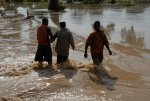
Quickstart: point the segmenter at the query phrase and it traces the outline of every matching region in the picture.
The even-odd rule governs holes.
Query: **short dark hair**
[[[95,21],[93,26],[96,31],[99,31],[100,29],[100,21]]]
[[[42,24],[47,25],[48,25],[48,19],[47,18],[43,18],[42,20]]]
[[[65,28],[66,26],[66,22],[60,22],[60,26],[61,28]]]
[[[100,27],[100,21],[95,21],[94,24],[94,28]]]

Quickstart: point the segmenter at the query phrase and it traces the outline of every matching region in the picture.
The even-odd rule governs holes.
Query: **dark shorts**
[[[39,45],[38,46],[37,51],[35,57],[35,61],[40,61],[38,62],[46,61],[50,63],[52,63],[52,53],[51,46]]]
[[[57,57],[57,63],[65,62],[68,58],[68,56],[63,56],[58,54]]]
[[[98,65],[101,63],[102,63],[103,59],[103,56],[99,55],[97,56],[92,57],[93,63],[93,64]]]

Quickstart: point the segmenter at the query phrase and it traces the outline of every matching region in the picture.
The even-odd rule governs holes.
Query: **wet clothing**
[[[103,59],[104,58],[100,55],[98,56],[92,57],[93,62],[93,64],[98,65],[100,64],[98,63],[102,63]]]
[[[51,47],[49,46],[42,45],[38,45],[37,52],[36,51],[35,61],[40,61],[38,62],[47,61],[48,63],[52,63],[52,54]]]
[[[70,31],[67,30],[69,29],[63,28],[59,31],[58,31],[54,34],[54,38],[57,38],[57,42],[56,45],[55,50],[57,54],[57,63],[62,62],[63,62],[68,59],[70,44],[71,46],[74,50],[75,45],[74,44],[74,40],[72,35]]]
[[[102,62],[103,58],[103,51],[104,45],[110,44],[109,43],[106,36],[103,31],[100,30],[99,32],[94,32],[90,34],[86,42],[86,45],[87,43],[90,47],[91,53],[92,58],[94,63],[97,64],[98,60],[100,62]]]
[[[41,25],[37,30],[37,34],[38,46],[37,51],[35,57],[35,61],[40,61],[38,62],[47,61],[48,63],[52,63],[52,54],[50,42],[50,38],[53,38],[51,31],[51,29],[46,25]]]
[[[46,46],[50,45],[50,35],[52,37],[51,29],[46,25],[42,25],[38,28],[37,32],[37,36],[38,44],[43,45],[48,45]]]
[[[69,32],[66,28],[62,28],[59,32],[58,30],[54,35],[54,38],[57,38],[57,41],[55,49],[57,53],[58,54],[64,56],[68,56],[69,54],[69,50],[70,44],[73,49],[75,47],[74,42],[73,36],[72,36],[71,32]]]
[[[68,58],[68,56],[63,56],[58,54],[57,57],[57,63],[65,62]]]

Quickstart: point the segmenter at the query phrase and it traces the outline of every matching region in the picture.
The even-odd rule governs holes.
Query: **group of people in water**
[[[38,45],[37,50],[35,56],[35,61],[38,61],[39,63],[39,67],[42,67],[42,62],[44,61],[48,62],[49,67],[52,68],[52,55],[51,44],[57,37],[57,42],[55,48],[55,50],[57,54],[57,64],[62,63],[60,62],[64,62],[68,59],[69,53],[69,51],[70,45],[74,51],[75,49],[74,39],[72,34],[66,27],[66,22],[60,22],[60,27],[61,29],[53,34],[52,33],[50,27],[48,27],[48,20],[47,18],[43,18],[42,20],[42,24],[37,30],[37,37]],[[93,25],[94,30],[89,36],[86,41],[85,47],[85,51],[84,56],[86,59],[88,56],[87,51],[89,46],[90,46],[91,58],[92,56],[93,64],[95,65],[99,65],[102,63],[103,59],[103,50],[104,46],[106,47],[110,55],[112,55],[112,52],[109,47],[109,43],[107,38],[104,32],[100,28],[100,23],[99,21],[95,21]]]

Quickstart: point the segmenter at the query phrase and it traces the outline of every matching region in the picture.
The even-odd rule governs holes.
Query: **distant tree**
[[[83,3],[92,4],[97,4],[103,1],[104,0],[82,0],[85,2]]]
[[[111,0],[111,3],[114,4],[116,3],[116,0]]]
[[[0,0],[0,6],[4,6],[6,2],[4,1],[6,0]]]
[[[48,10],[58,11],[59,9],[59,0],[51,0],[49,1]]]
[[[73,0],[67,0],[67,3],[73,3]]]

